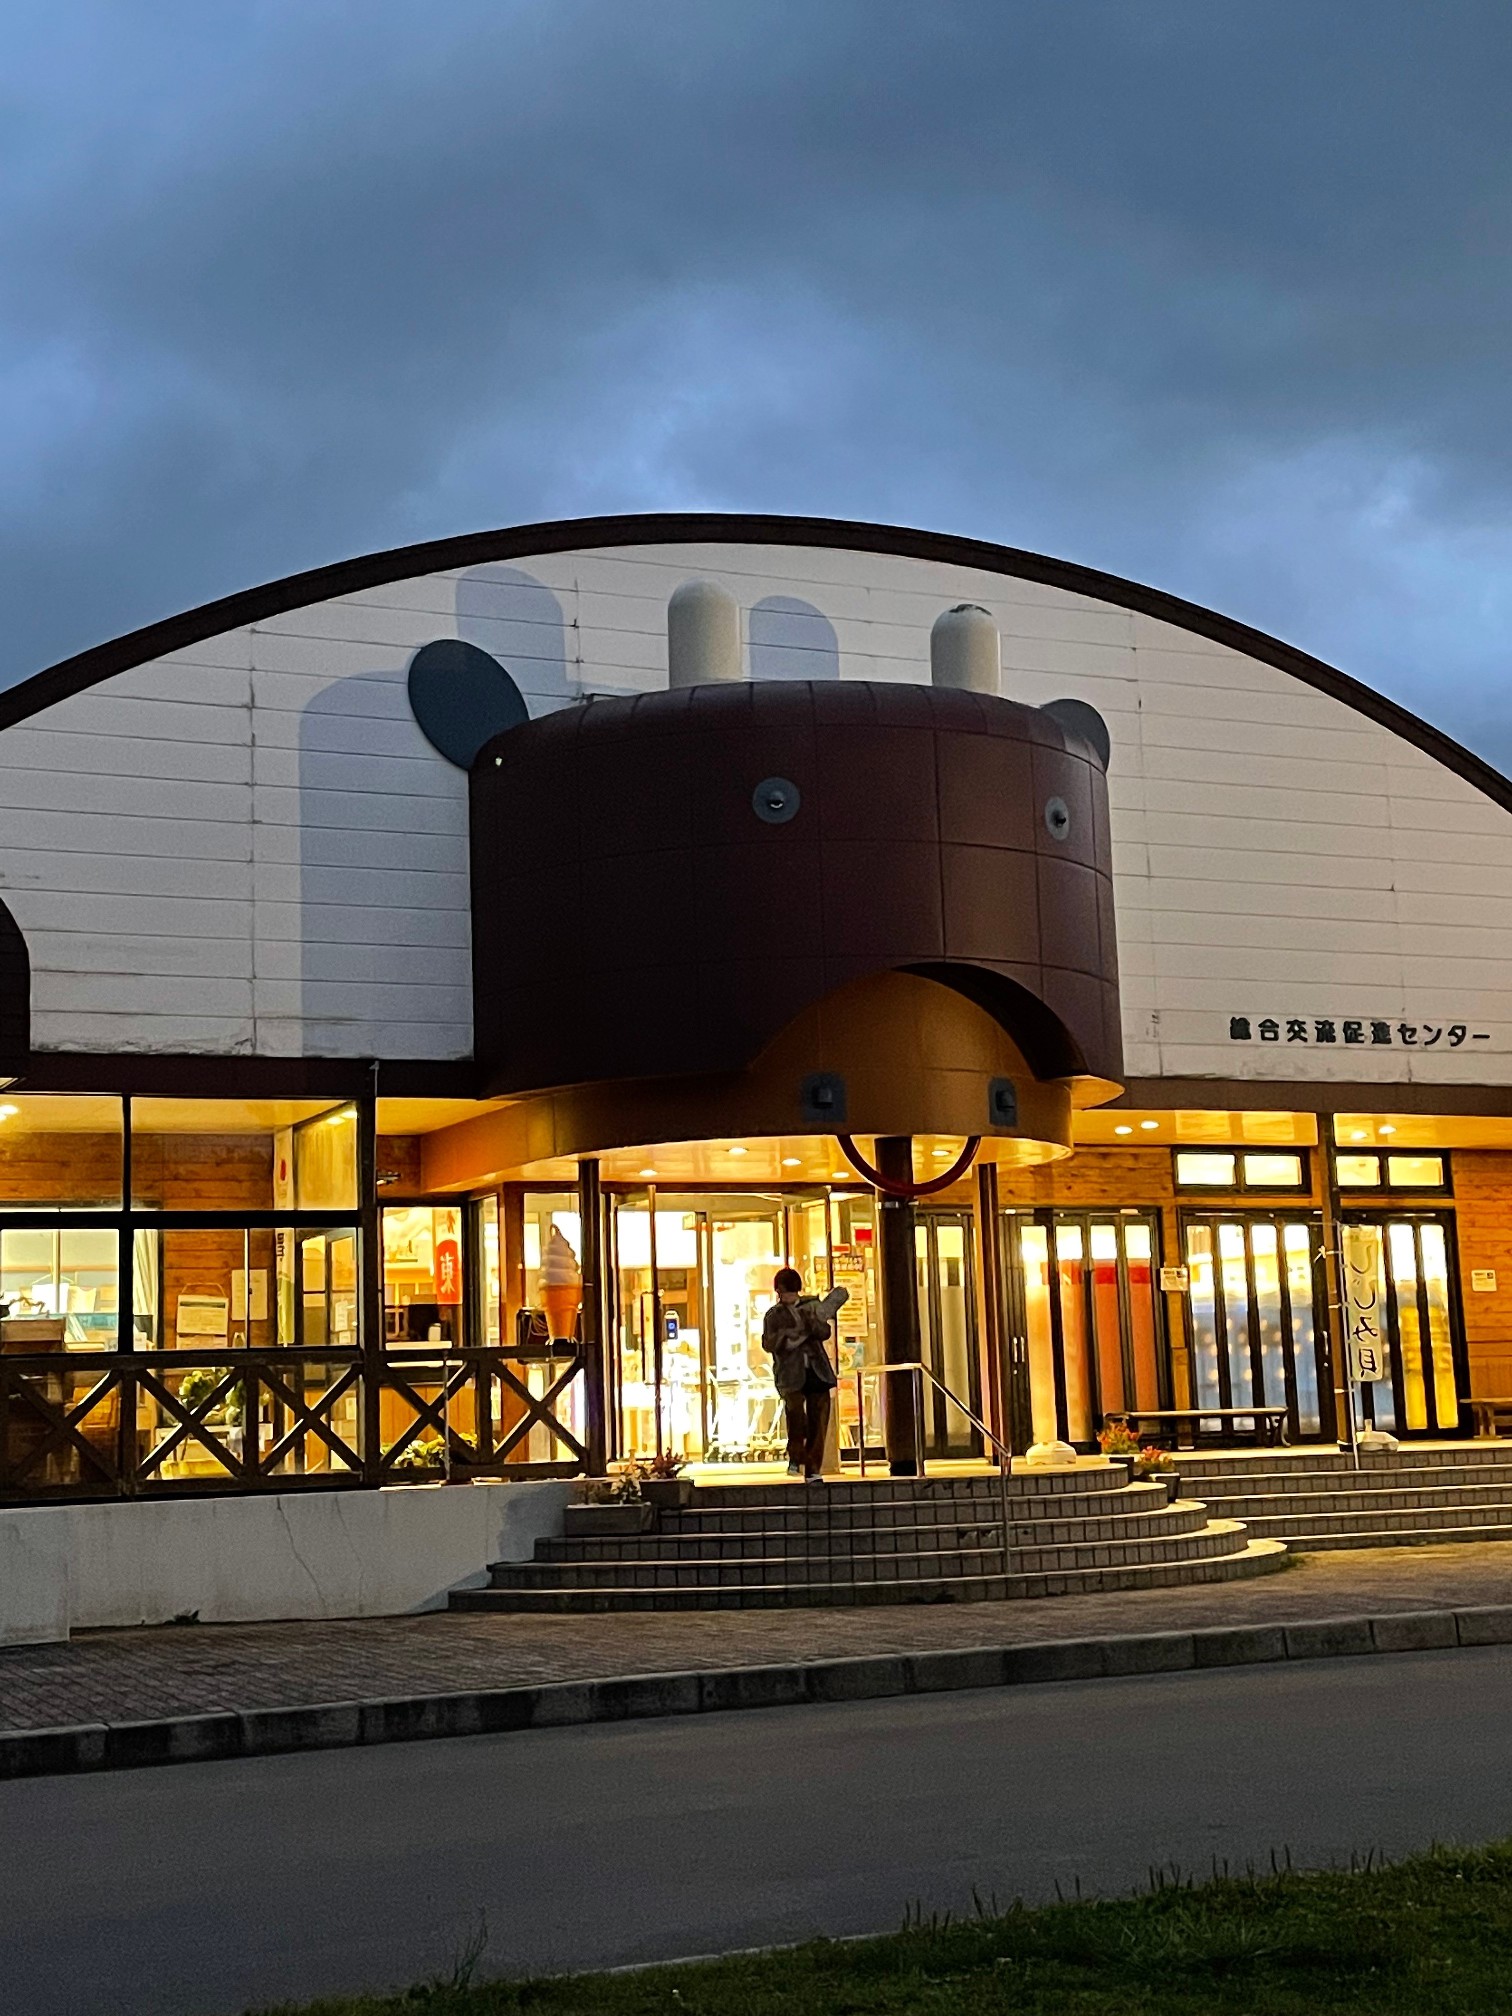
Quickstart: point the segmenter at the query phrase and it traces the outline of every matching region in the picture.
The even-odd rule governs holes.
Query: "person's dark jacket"
[[[762,1347],[772,1356],[776,1391],[785,1398],[802,1392],[810,1371],[825,1387],[832,1387],[838,1382],[823,1341],[831,1335],[831,1327],[811,1300],[792,1305],[776,1302],[768,1309],[763,1322]]]

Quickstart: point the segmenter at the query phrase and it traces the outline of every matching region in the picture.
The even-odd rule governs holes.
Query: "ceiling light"
[[[1113,1131],[1116,1135],[1125,1136],[1132,1134],[1133,1130],[1132,1126],[1125,1124],[1120,1124],[1115,1126]]]
[[[1355,1142],[1364,1142],[1367,1138],[1366,1132],[1362,1130],[1355,1130],[1351,1132],[1350,1139]]]
[[[952,1151],[947,1147],[936,1147],[930,1152],[935,1159],[951,1159]]]
[[[782,1159],[781,1166],[785,1168],[796,1168],[801,1166],[801,1159],[797,1157],[786,1157]]]
[[[642,1178],[655,1178],[658,1172],[653,1168],[643,1168],[637,1174]]]
[[[0,1120],[5,1120],[15,1116],[20,1109],[12,1104],[0,1105]]]
[[[1378,1133],[1383,1136],[1390,1136],[1395,1134],[1396,1130],[1394,1125],[1384,1124],[1377,1129]]]
[[[836,1171],[831,1173],[830,1181],[834,1182],[849,1183],[854,1179],[849,1171]]]
[[[733,1156],[744,1156],[749,1152],[744,1145],[735,1144],[730,1146],[726,1152]]]
[[[1158,1129],[1160,1123],[1155,1120],[1146,1120],[1140,1123],[1142,1131],[1152,1131]]]

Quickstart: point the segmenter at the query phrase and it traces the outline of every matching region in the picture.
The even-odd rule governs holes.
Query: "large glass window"
[[[22,1094],[0,1100],[0,1496],[23,1496],[56,1488],[117,1490],[204,1478],[235,1482],[356,1468],[360,1385],[356,1108],[324,1101],[169,1100]],[[91,1372],[84,1354],[120,1354]]]
[[[1381,1153],[1373,1151],[1359,1152],[1339,1152],[1335,1162],[1336,1181],[1340,1189],[1446,1190],[1448,1186],[1446,1157],[1436,1154]]]
[[[516,1325],[516,1347],[521,1356],[511,1369],[533,1402],[543,1403],[543,1413],[565,1426],[580,1443],[586,1433],[584,1381],[581,1375],[569,1376],[582,1330],[582,1220],[576,1191],[532,1191],[525,1194],[522,1211],[523,1302]],[[571,1458],[571,1448],[505,1379],[500,1381],[498,1405],[501,1438],[506,1438],[529,1416],[530,1425],[510,1448],[512,1462],[555,1463]]]
[[[1180,1150],[1175,1153],[1175,1179],[1178,1187],[1192,1190],[1301,1191],[1307,1188],[1307,1161],[1300,1152]]]
[[[354,1212],[357,1208],[357,1109],[321,1101],[255,1102],[137,1099],[132,1102],[132,1198],[137,1207],[179,1213],[235,1210]]]
[[[12,1206],[27,1210],[52,1207],[119,1208],[122,1200],[122,1101],[117,1097],[72,1095],[40,1095],[0,1092],[0,1210]]]
[[[386,1342],[392,1345],[429,1343],[456,1346],[463,1342],[464,1286],[461,1207],[460,1203],[388,1205],[382,1212],[383,1277]]]
[[[97,1229],[11,1223],[0,1232],[0,1345],[16,1353],[26,1349],[117,1349],[119,1317],[119,1236],[114,1226]]]

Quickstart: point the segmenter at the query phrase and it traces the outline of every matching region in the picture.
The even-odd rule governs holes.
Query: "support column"
[[[608,1397],[606,1377],[602,1234],[602,1200],[599,1160],[585,1157],[578,1164],[580,1231],[581,1309],[580,1320],[585,1402],[585,1440],[588,1474],[601,1477],[606,1470],[608,1443]]]
[[[917,1363],[920,1355],[916,1243],[916,1213],[912,1199],[881,1194],[878,1211],[884,1362],[891,1364]],[[885,1379],[885,1446],[891,1475],[914,1476],[918,1472],[914,1378],[900,1372]],[[880,1137],[875,1144],[878,1173],[892,1181],[913,1182],[912,1136]]]
[[[999,1214],[998,1171],[995,1163],[983,1161],[977,1167],[977,1234],[980,1259],[980,1297],[987,1365],[984,1388],[988,1401],[988,1422],[1001,1441],[1010,1448],[1016,1446],[1011,1421],[1010,1323],[1004,1303]]]
[[[372,1062],[368,1089],[357,1098],[358,1201],[360,1221],[359,1339],[363,1363],[361,1386],[361,1448],[364,1483],[377,1484],[382,1471],[382,1380],[386,1345],[380,1204],[377,1187],[377,1107],[379,1064]]]

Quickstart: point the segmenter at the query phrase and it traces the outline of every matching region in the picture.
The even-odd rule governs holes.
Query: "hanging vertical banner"
[[[1389,1377],[1385,1341],[1382,1329],[1383,1299],[1381,1280],[1381,1229],[1373,1225],[1348,1224],[1340,1227],[1340,1247],[1343,1273],[1344,1309],[1351,1378],[1359,1382],[1375,1382]]]
[[[439,1209],[435,1215],[436,1234],[434,1254],[434,1274],[437,1304],[456,1305],[462,1301],[462,1277],[460,1243],[460,1217],[456,1209]]]

